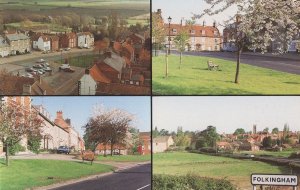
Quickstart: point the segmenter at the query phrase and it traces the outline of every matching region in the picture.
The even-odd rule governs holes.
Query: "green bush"
[[[28,140],[28,149],[37,154],[40,152],[41,141],[41,137],[29,137]]]
[[[21,151],[25,151],[26,149],[26,148],[18,143],[14,144],[14,145],[9,147],[9,155],[14,155],[19,152]]]
[[[153,175],[153,189],[156,190],[208,190],[233,190],[237,189],[227,180],[223,179],[217,179],[202,177],[195,175],[189,174],[185,176],[160,175]]]

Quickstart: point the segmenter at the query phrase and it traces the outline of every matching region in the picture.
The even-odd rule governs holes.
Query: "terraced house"
[[[31,51],[31,42],[29,37],[24,34],[20,33],[17,33],[13,34],[7,34],[5,35],[8,45],[9,43],[10,49],[10,55],[15,55],[27,53]]]
[[[80,135],[71,125],[71,119],[63,119],[63,112],[58,110],[56,118],[54,121],[52,121],[49,112],[41,105],[36,106],[31,104],[31,98],[28,96],[19,96],[17,97],[4,97],[2,101],[6,104],[11,105],[21,105],[27,110],[31,111],[35,111],[39,113],[39,116],[43,121],[41,145],[40,148],[49,150],[50,149],[56,149],[60,146],[67,146],[73,149],[78,151],[80,150],[84,150],[84,142]],[[27,146],[27,138],[25,135],[20,142],[20,145],[24,147],[26,152],[28,151]],[[0,155],[3,151],[3,145],[0,141]]]

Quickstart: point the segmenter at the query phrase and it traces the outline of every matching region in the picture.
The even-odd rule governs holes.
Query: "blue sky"
[[[275,126],[282,130],[285,123],[289,123],[290,130],[295,131],[300,131],[300,119],[299,115],[300,111],[300,96],[202,96],[198,97],[153,97],[153,127],[157,126],[159,130],[163,128],[175,132],[178,126],[182,126],[184,130],[189,130],[194,131],[199,130],[203,130],[210,125],[216,126],[219,133],[233,133],[238,128],[243,128],[247,131],[252,131],[253,124],[257,124],[257,131],[261,131],[268,126],[271,131]]]
[[[168,18],[170,15],[172,19],[172,23],[177,23],[179,24],[182,17],[186,19],[190,19],[193,15],[190,13],[200,14],[204,11],[202,10],[209,8],[209,4],[208,6],[203,0],[173,0],[169,1],[165,0],[152,0],[152,11],[156,11],[158,9],[162,9],[162,15],[166,23]],[[212,25],[215,20],[218,23],[223,24],[224,21],[228,20],[228,18],[233,16],[237,12],[237,8],[235,7],[231,7],[224,11],[224,12],[217,15],[211,16],[206,16],[200,19],[196,19],[198,24],[202,24],[204,19],[205,20],[207,25]],[[223,28],[222,26],[218,26],[222,33]]]
[[[151,122],[150,97],[142,96],[134,96],[130,97],[122,96],[102,96],[89,97],[85,96],[81,97],[74,97],[70,96],[68,97],[58,96],[56,97],[32,97],[33,100],[32,105],[43,105],[47,109],[50,114],[52,120],[54,120],[56,116],[56,111],[62,110],[65,118],[70,118],[72,124],[75,129],[79,131],[82,136],[84,132],[81,127],[86,123],[91,115],[92,111],[94,105],[103,105],[109,108],[118,108],[126,111],[130,113],[135,115],[136,119],[135,126],[141,131],[151,131]]]

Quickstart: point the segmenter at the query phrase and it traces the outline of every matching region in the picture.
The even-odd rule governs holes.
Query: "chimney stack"
[[[31,85],[27,84],[24,84],[23,87],[23,95],[31,95]]]
[[[253,125],[253,134],[256,134],[256,125]]]
[[[57,115],[56,118],[59,119],[63,119],[63,112],[61,111],[57,111]]]
[[[213,27],[216,28],[216,21],[213,22]]]
[[[90,74],[90,70],[86,68],[85,70],[85,74],[88,75]]]
[[[71,126],[71,119],[67,118],[66,120],[65,118],[65,122],[70,126]]]
[[[157,9],[157,13],[160,14],[162,13],[161,9]]]
[[[203,26],[206,26],[206,21],[204,19],[203,24]]]

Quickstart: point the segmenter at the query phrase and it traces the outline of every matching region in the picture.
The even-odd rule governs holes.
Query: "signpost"
[[[256,185],[260,185],[275,186],[292,186],[293,188],[293,190],[297,190],[298,181],[298,177],[295,175],[281,175],[273,174],[252,174],[251,177],[251,183],[253,186],[253,190],[256,190]]]

